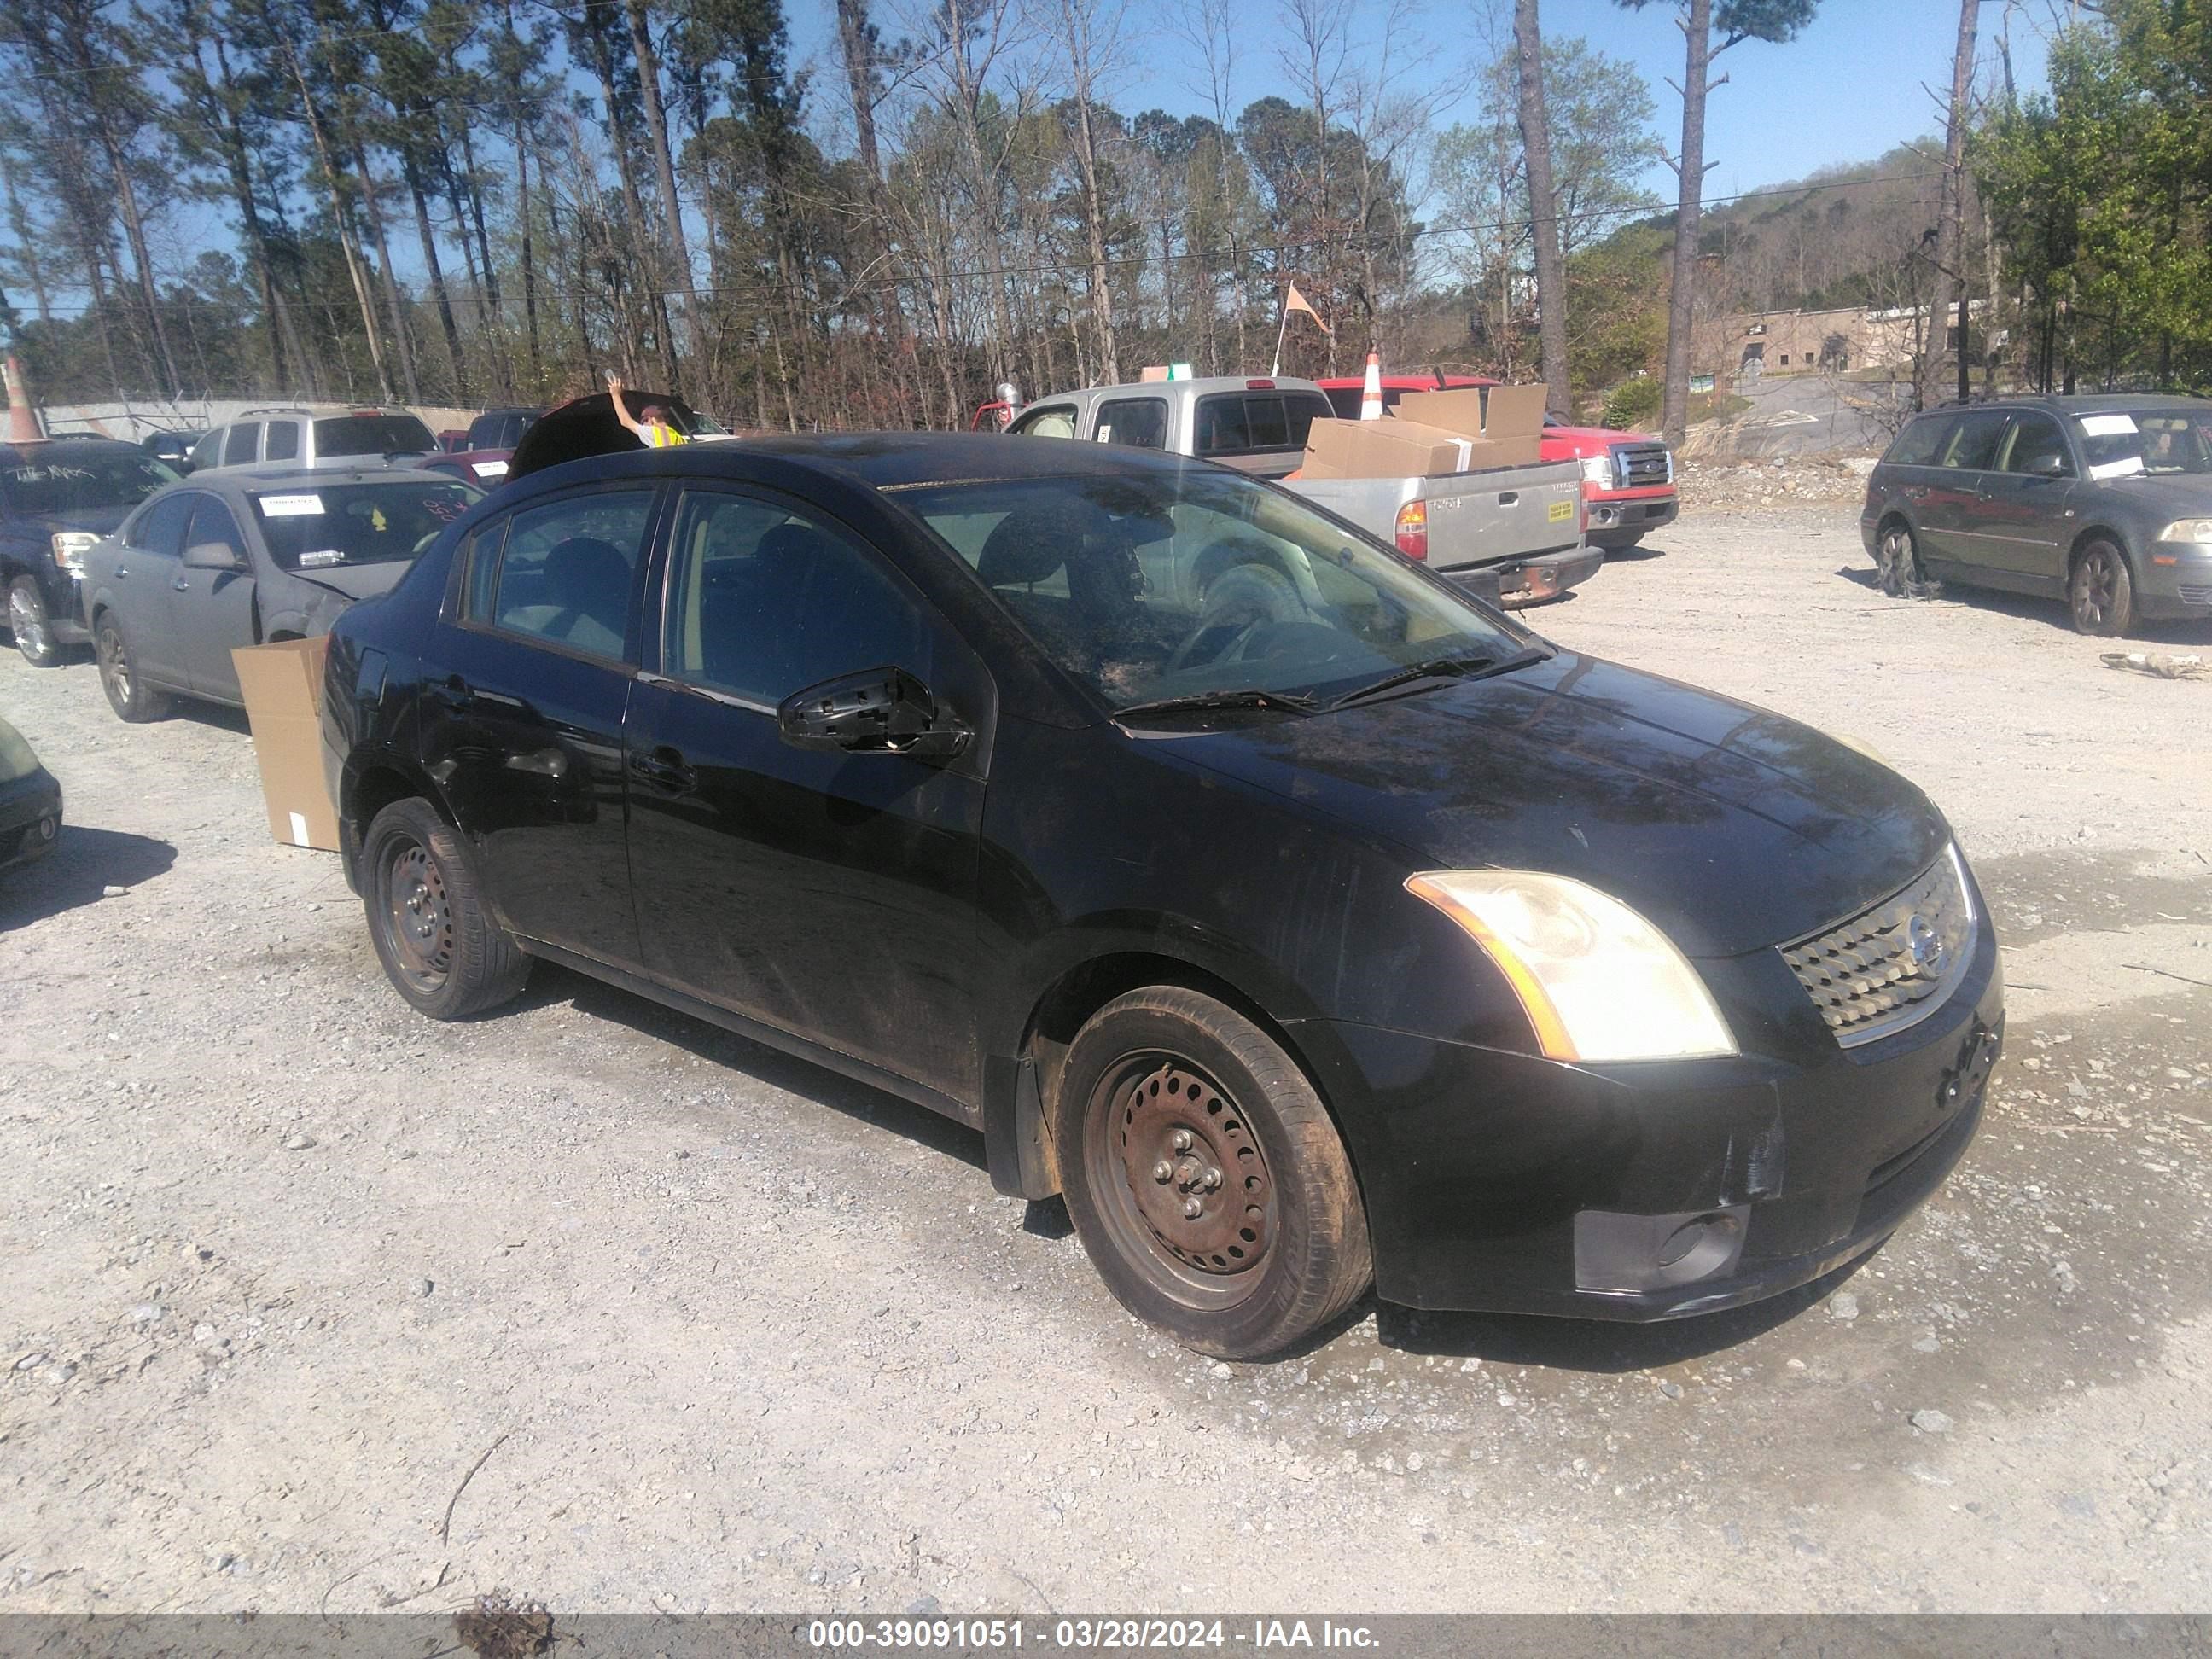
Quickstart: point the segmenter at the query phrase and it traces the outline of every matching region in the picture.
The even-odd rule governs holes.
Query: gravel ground
[[[2013,1029],[1982,1138],[1937,1199],[1856,1274],[1753,1310],[1650,1330],[1367,1310],[1322,1346],[1267,1366],[1212,1364],[1152,1337],[1110,1303],[1057,1210],[994,1197],[976,1137],[896,1101],[572,975],[542,968],[517,1010],[457,1028],[416,1018],[386,987],[334,859],[269,843],[243,723],[211,712],[129,728],[108,714],[88,663],[43,672],[0,659],[0,703],[66,782],[71,824],[57,857],[0,897],[0,1608],[25,1611],[440,1608],[501,1586],[565,1610],[947,1609],[2196,1609],[2212,1601],[2212,1453],[2207,1446],[2212,1119],[2212,686],[2107,671],[2053,606],[1882,599],[1844,504],[1697,515],[1531,621],[1564,642],[1711,685],[1870,742],[1945,805],[1978,867],[2008,943]]]

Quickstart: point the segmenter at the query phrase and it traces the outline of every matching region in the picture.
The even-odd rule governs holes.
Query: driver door
[[[234,569],[189,568],[179,560],[174,574],[170,612],[179,664],[194,693],[234,705],[242,698],[230,650],[258,643],[254,618],[255,580],[245,541],[228,505],[215,496],[204,494],[198,499],[184,545],[218,544],[228,549],[241,567]]]
[[[882,1066],[963,1102],[980,1098],[975,910],[984,789],[981,737],[960,759],[938,764],[897,754],[803,750],[781,739],[775,709],[792,693],[835,676],[884,665],[904,668],[974,724],[992,696],[981,665],[897,572],[841,526],[801,505],[763,494],[688,488],[680,499],[670,550],[661,675],[641,677],[627,720],[629,843],[639,933],[648,971],[672,988]]]

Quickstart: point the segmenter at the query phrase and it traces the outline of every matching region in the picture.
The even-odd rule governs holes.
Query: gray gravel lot
[[[0,704],[65,781],[71,828],[52,862],[0,888],[0,1601],[12,1610],[438,1609],[501,1586],[568,1610],[945,1609],[2191,1609],[2212,1606],[2212,686],[2107,671],[2053,605],[1887,600],[1873,591],[1848,504],[1692,518],[1531,621],[1563,642],[1712,686],[1871,743],[1947,807],[1989,890],[2008,949],[2012,1031],[1982,1139],[1934,1203],[1849,1280],[1714,1321],[1642,1330],[1366,1310],[1322,1346],[1271,1365],[1215,1365],[1153,1338],[1109,1301],[1056,1210],[994,1197],[976,1137],[898,1102],[574,976],[542,967],[517,1010],[462,1027],[419,1020],[386,987],[334,859],[269,844],[243,722],[210,711],[128,728],[109,714],[88,662],[43,673],[0,659]]]

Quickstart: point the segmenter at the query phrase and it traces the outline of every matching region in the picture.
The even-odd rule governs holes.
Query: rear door
[[[258,642],[253,612],[257,581],[252,566],[224,570],[186,568],[179,559],[171,586],[170,619],[179,662],[191,691],[220,701],[236,704],[241,696],[230,650]],[[198,495],[184,544],[186,549],[204,544],[222,545],[244,563],[248,550],[228,504],[212,495]]]
[[[108,604],[117,619],[140,676],[179,690],[190,687],[171,622],[173,586],[181,574],[181,553],[194,507],[203,497],[198,492],[181,491],[156,501],[128,526],[112,573]]]
[[[944,765],[902,756],[802,750],[781,740],[775,709],[792,693],[834,676],[888,665],[904,668],[973,723],[989,693],[980,664],[890,563],[845,527],[804,504],[763,492],[689,488],[683,492],[671,541],[661,673],[640,682],[629,720],[630,854],[647,969],[672,988],[876,1064],[964,1103],[979,1098],[975,907],[984,788],[974,753]]]
[[[639,961],[625,841],[623,730],[636,669],[645,556],[661,495],[658,486],[627,484],[574,489],[487,522],[470,541],[465,576],[425,655],[422,762],[477,848],[490,902],[503,926],[526,938],[628,968]]]

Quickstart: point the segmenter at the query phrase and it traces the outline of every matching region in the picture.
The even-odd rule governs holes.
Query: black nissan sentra
[[[569,460],[520,478],[441,536],[388,598],[351,608],[332,630],[325,734],[349,868],[391,981],[424,1014],[456,1019],[514,997],[536,957],[554,960],[870,1082],[981,1129],[994,1183],[1032,1199],[1060,1193],[1097,1268],[1130,1310],[1209,1353],[1266,1356],[1328,1323],[1368,1290],[1411,1306],[1650,1320],[1718,1310],[1801,1285],[1874,1249],[1937,1186],[1972,1136],[2003,1023],[1998,941],[1944,817],[1916,787],[1864,754],[1783,717],[1554,647],[1297,498],[1231,471],[1119,447],[900,434],[694,446]]]

